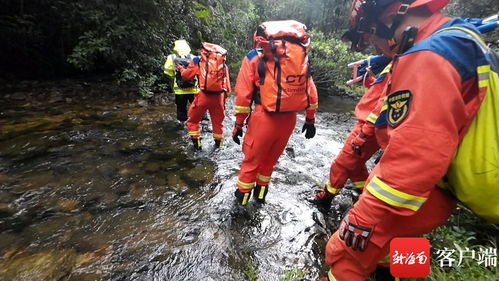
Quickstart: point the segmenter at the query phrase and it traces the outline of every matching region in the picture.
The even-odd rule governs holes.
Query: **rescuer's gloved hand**
[[[182,73],[182,72],[184,69],[182,65],[178,64],[175,65],[177,71],[181,73]]]
[[[235,123],[235,125],[232,133],[232,137],[233,141],[239,145],[240,143],[239,137],[241,137],[243,136],[243,132],[242,127],[243,129],[243,124],[241,124]]]
[[[321,211],[326,212],[331,208],[331,204],[333,199],[340,191],[340,189],[337,189],[333,188],[328,184],[326,184],[319,192],[315,194],[315,196],[312,200],[308,200],[312,203],[318,207]]]
[[[315,118],[310,119],[306,118],[305,122],[302,128],[302,133],[306,131],[305,135],[306,139],[309,139],[314,137],[316,132],[316,129],[314,124],[315,122]]]
[[[355,154],[360,156],[362,152],[362,148],[367,139],[367,135],[366,135],[362,132],[360,132],[352,142],[351,144],[352,146],[352,150],[353,150]]]
[[[344,218],[340,224],[339,230],[339,236],[341,240],[345,241],[346,245],[354,250],[363,251],[365,250],[371,237],[373,233],[374,227],[365,225],[359,222],[357,218],[352,213],[348,213]]]

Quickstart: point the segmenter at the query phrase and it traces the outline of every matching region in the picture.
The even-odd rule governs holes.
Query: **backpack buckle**
[[[401,4],[397,11],[397,15],[405,15],[407,12],[409,8],[410,4]]]

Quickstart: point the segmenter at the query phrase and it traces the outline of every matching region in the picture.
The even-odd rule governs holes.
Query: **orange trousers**
[[[201,134],[200,127],[199,123],[207,110],[209,113],[212,125],[213,136],[215,140],[219,140],[223,139],[223,121],[225,117],[225,113],[224,109],[225,103],[225,94],[206,94],[201,90],[195,97],[189,109],[188,114],[188,119],[186,123],[191,138],[199,138]]]
[[[373,137],[369,137],[362,147],[362,151],[361,155],[358,155],[353,151],[351,143],[361,131],[363,124],[358,122],[352,129],[345,141],[342,149],[332,163],[330,167],[329,184],[334,188],[339,189],[343,187],[349,178],[357,188],[363,188],[365,182],[369,175],[369,173],[365,164],[379,148],[375,138]]]
[[[345,242],[338,237],[338,230],[331,236],[326,246],[326,262],[330,267],[330,272],[337,281],[357,281],[366,280],[370,274],[374,271],[379,261],[389,254],[389,244],[392,239],[398,237],[416,237],[429,232],[445,222],[455,209],[456,205],[456,200],[441,189],[435,187],[422,207],[413,216],[400,216],[389,212],[381,218],[373,216],[371,212],[373,208],[379,208],[380,201],[366,190],[362,194],[359,200],[349,212],[368,224],[374,225],[372,236],[365,251],[355,251],[346,246]]]
[[[255,183],[261,185],[268,185],[274,167],[287,144],[296,124],[296,112],[286,113],[272,113],[266,112],[261,106],[256,105],[255,109],[251,114],[249,118],[247,131],[244,138],[243,147],[244,158],[241,164],[237,185],[240,191],[245,192],[250,192]]]

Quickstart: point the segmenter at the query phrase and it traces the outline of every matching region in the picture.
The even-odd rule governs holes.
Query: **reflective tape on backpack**
[[[415,211],[419,210],[419,209],[428,198],[413,195],[400,191],[391,187],[387,184],[382,181],[376,176],[374,176],[367,186],[367,190],[374,196],[380,200],[388,204],[393,206],[405,208]]]

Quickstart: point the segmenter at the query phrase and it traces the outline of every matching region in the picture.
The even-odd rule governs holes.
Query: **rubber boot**
[[[191,138],[193,145],[193,147],[194,151],[200,151],[202,148],[201,138]]]
[[[245,206],[246,206],[248,202],[251,195],[251,190],[248,192],[242,192],[238,189],[236,189],[234,193],[236,200],[240,205]]]
[[[263,203],[265,202],[265,198],[268,192],[268,185],[261,185],[257,184],[254,189],[254,191],[253,195],[255,199],[258,203]]]
[[[215,143],[214,148],[217,149],[222,147],[223,145],[223,141],[221,140],[215,140]]]

